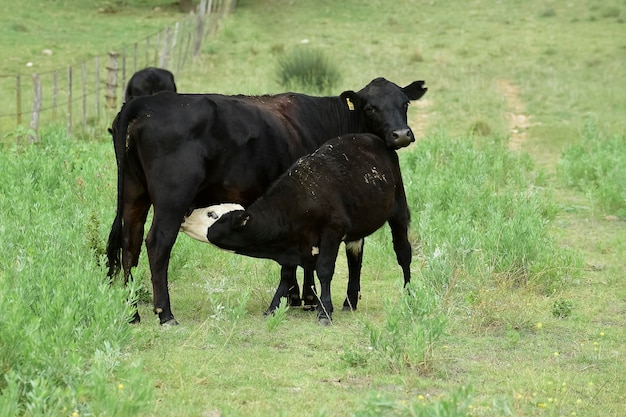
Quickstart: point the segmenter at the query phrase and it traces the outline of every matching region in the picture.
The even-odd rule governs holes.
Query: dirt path
[[[509,129],[511,136],[509,143],[509,149],[515,151],[521,150],[522,144],[527,140],[527,129],[532,126],[531,117],[525,114],[525,109],[520,97],[520,88],[509,81],[504,79],[497,81],[497,87],[499,92],[506,98],[508,110],[506,114],[508,122]]]

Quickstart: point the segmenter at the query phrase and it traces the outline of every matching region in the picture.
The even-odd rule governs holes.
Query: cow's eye
[[[207,216],[213,219],[217,219],[218,217],[217,213],[213,211],[209,211],[211,212],[207,212]]]
[[[366,113],[371,114],[375,113],[376,112],[376,108],[370,105],[366,105],[364,109]]]

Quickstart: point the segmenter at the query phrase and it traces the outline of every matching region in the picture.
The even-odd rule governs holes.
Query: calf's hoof
[[[314,296],[305,296],[304,301],[303,310],[308,311],[313,311],[317,309],[317,304],[316,300]]]
[[[302,300],[299,295],[295,294],[293,294],[289,296],[288,301],[288,305],[291,307],[300,307],[302,304]]]

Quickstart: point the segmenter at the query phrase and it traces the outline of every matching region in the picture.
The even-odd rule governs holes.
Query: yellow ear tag
[[[350,111],[354,111],[354,105],[349,98],[346,98],[346,100],[348,107]]]

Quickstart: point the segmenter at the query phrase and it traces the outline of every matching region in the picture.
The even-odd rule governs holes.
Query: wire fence
[[[168,69],[176,74],[188,67],[199,54],[204,41],[214,33],[224,15],[233,11],[237,0],[202,0],[195,11],[182,20],[152,35],[114,51],[62,68],[46,72],[34,73],[30,75],[0,76],[0,90],[8,93],[2,100],[3,105],[0,109],[0,137],[4,138],[14,136],[16,141],[37,141],[40,126],[51,123],[65,124],[69,136],[79,130],[87,132],[101,128],[104,123],[109,123],[122,104],[127,81],[136,71],[149,66],[154,66]]]

